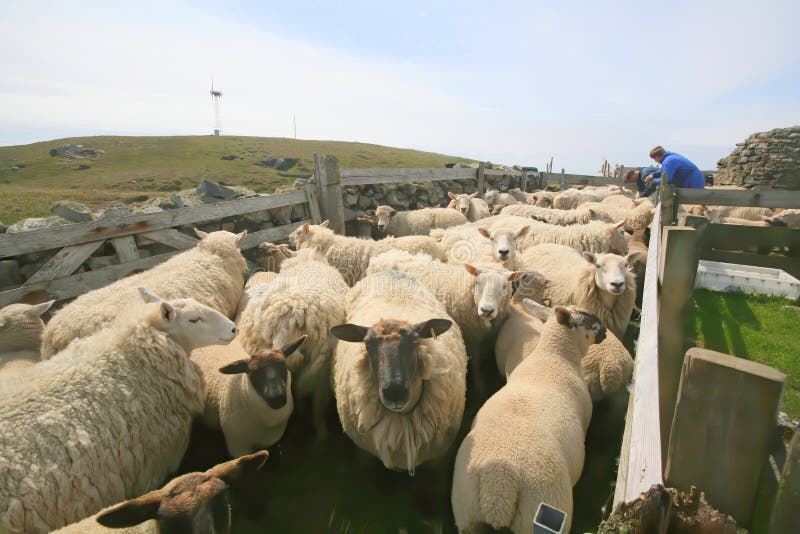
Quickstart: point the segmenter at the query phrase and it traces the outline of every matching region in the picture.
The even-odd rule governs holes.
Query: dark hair
[[[623,182],[627,182],[631,181],[631,179],[635,171],[635,169],[629,169],[624,173],[623,178]]]
[[[657,146],[651,150],[649,154],[650,158],[654,159],[663,157],[663,156],[666,152],[666,150],[661,146]]]

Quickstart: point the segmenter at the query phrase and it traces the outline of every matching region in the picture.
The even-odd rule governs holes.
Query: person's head
[[[662,146],[657,146],[651,150],[649,154],[650,158],[654,160],[659,163],[661,163],[666,151]]]
[[[637,181],[640,173],[639,167],[634,169],[630,169],[623,174],[623,179],[625,183],[632,183]]]

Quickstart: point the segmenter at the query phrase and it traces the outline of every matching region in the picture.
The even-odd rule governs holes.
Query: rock
[[[0,223],[0,234],[2,234],[6,232],[7,227],[1,222]]]
[[[12,165],[11,170],[13,172],[14,172],[23,168],[17,165]]]
[[[222,155],[220,159],[228,161],[234,160],[238,158],[238,156],[234,155]]]
[[[291,215],[292,211],[291,206],[285,206],[287,207],[276,208],[271,211],[272,218],[281,225],[290,224],[291,220]]]
[[[85,264],[89,270],[95,270],[112,266],[119,263],[118,259],[116,255],[112,256],[101,256],[91,257],[86,260]]]
[[[86,164],[80,164],[72,168],[72,170],[86,170],[90,168],[90,165]]]
[[[117,204],[104,209],[97,215],[97,219],[102,219],[122,217],[131,215],[131,211],[125,205]]]
[[[269,211],[265,210],[260,210],[262,211],[253,212],[242,215],[242,219],[245,224],[253,224],[258,225],[270,221],[271,217]]]
[[[800,189],[800,138],[794,136],[799,126],[753,133],[742,143],[738,143],[736,149],[727,157],[718,162],[718,172],[715,178],[715,184],[732,185],[772,186],[790,189]]]
[[[353,193],[347,193],[345,196],[344,201],[346,206],[351,207],[357,205],[359,198],[357,194]]]
[[[25,281],[20,270],[18,262],[15,260],[0,260],[0,289],[19,286]]]
[[[363,195],[359,197],[358,203],[358,207],[363,210],[369,209],[375,205],[372,198],[368,196],[363,196]]]
[[[51,208],[51,213],[73,222],[85,222],[93,220],[93,213],[88,207],[78,202],[66,201],[56,201]]]
[[[178,193],[173,193],[170,195],[170,199],[175,208],[181,208],[188,207],[196,205],[194,201],[186,196],[182,194]]]
[[[19,221],[6,229],[6,233],[15,233],[28,231],[62,225],[69,224],[69,221],[59,216],[52,216],[45,218],[30,218]]]
[[[233,233],[235,230],[235,223],[231,222],[221,223],[220,228],[221,230]]]
[[[234,189],[203,179],[200,183],[195,192],[197,196],[202,198],[209,197],[218,198],[224,200],[231,200],[237,197],[238,195]]]
[[[305,204],[297,204],[292,206],[291,217],[292,220],[295,221],[303,220],[309,217]]]
[[[161,207],[154,205],[149,205],[145,206],[141,206],[133,208],[132,213],[135,214],[144,214],[159,213],[165,211]]]
[[[298,160],[297,158],[279,158],[274,162],[273,167],[277,170],[284,171],[288,170],[292,167],[297,164]]]

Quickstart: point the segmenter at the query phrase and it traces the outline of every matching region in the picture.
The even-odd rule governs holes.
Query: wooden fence
[[[649,246],[641,319],[632,390],[629,399],[614,498],[614,506],[637,498],[654,484],[663,482],[676,403],[686,349],[684,337],[685,311],[690,298],[699,259],[705,259],[781,268],[794,273],[800,268],[800,230],[709,223],[704,219],[679,214],[681,205],[690,204],[800,208],[800,192],[674,189],[664,184],[659,191]],[[777,488],[777,475],[783,467],[786,451],[782,444],[773,446],[770,487]],[[779,495],[775,509],[776,516],[788,506],[785,501],[800,484],[795,476],[785,498]],[[800,460],[800,452],[787,463],[787,469]],[[750,248],[758,248],[756,252],[746,252]],[[789,255],[776,254],[782,250]],[[754,457],[753,462],[764,461]]]

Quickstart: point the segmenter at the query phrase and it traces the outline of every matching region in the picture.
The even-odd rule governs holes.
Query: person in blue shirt
[[[646,166],[627,170],[623,177],[624,182],[629,183],[636,183],[636,185],[640,198],[647,197],[655,190],[656,186],[645,179],[652,176],[651,175],[660,171],[659,167],[651,166]]]
[[[667,174],[667,183],[679,188],[705,188],[705,177],[696,165],[682,155],[667,151],[662,146],[657,146],[650,151],[650,157],[657,162],[661,164],[661,171],[652,174],[649,181],[646,177],[645,181],[651,182],[657,185],[661,183],[661,174]]]

